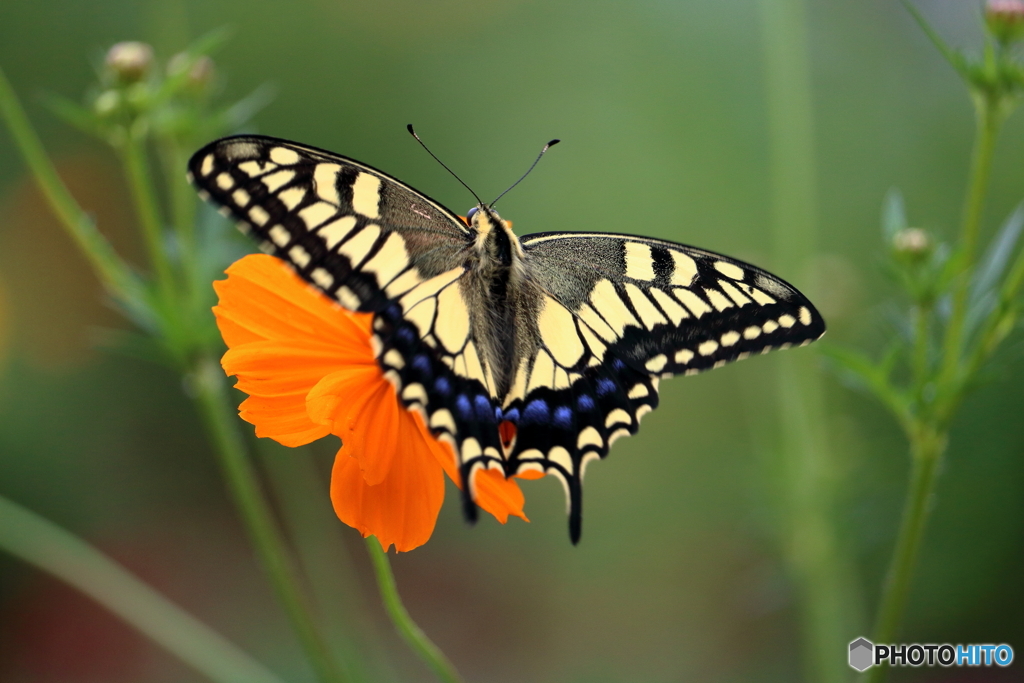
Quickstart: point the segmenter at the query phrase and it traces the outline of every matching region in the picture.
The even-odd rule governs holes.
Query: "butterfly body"
[[[761,269],[722,255],[653,238],[607,233],[539,233],[519,238],[493,208],[483,203],[471,210],[468,224],[438,203],[372,167],[332,153],[273,138],[243,136],[216,141],[195,154],[188,167],[194,184],[258,239],[263,249],[284,259],[312,285],[345,308],[374,313],[374,343],[381,368],[405,406],[420,413],[435,435],[452,446],[464,484],[464,510],[475,520],[474,473],[481,468],[495,468],[510,476],[532,470],[557,476],[566,489],[572,540],[577,541],[581,532],[583,475],[589,462],[606,456],[614,440],[637,431],[640,418],[658,405],[657,388],[662,377],[699,372],[767,350],[809,343],[823,334],[825,324],[811,303],[793,287]]]

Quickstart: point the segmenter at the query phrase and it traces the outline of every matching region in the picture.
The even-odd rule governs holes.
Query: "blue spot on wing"
[[[435,388],[437,392],[443,396],[448,396],[451,392],[451,386],[449,380],[445,377],[439,377],[435,382]]]
[[[600,396],[605,396],[616,391],[616,386],[615,382],[607,378],[599,378],[597,381],[597,394]]]
[[[577,397],[577,404],[579,411],[588,412],[593,410],[595,406],[593,398],[588,395],[584,394]]]
[[[571,408],[567,406],[559,406],[554,413],[554,422],[556,426],[565,429],[571,429],[573,422],[573,412]]]
[[[460,394],[456,399],[455,404],[456,408],[459,412],[463,420],[470,420],[472,417],[473,410],[471,402],[468,396]]]
[[[548,422],[550,413],[548,403],[542,399],[536,399],[527,404],[523,411],[521,420],[524,424],[529,423],[535,423]]]
[[[474,399],[478,421],[490,422],[493,416],[492,405],[489,399],[483,395],[477,395]]]
[[[412,361],[412,366],[428,379],[432,375],[431,366],[431,362],[428,356],[424,354],[417,354]]]

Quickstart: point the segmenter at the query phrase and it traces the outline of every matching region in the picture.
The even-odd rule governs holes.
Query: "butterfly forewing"
[[[348,309],[374,312],[419,284],[461,264],[465,259],[459,256],[471,242],[470,232],[458,217],[426,197],[380,171],[341,156],[286,141],[256,136],[240,136],[215,141],[195,154],[188,165],[191,181],[235,220],[242,231],[252,233],[263,250],[285,260],[306,280]]]
[[[807,344],[824,334],[825,323],[809,300],[788,283],[754,266],[715,253],[652,238],[596,233],[550,233],[525,236],[522,242],[536,282],[575,315],[578,334],[591,354],[589,362],[600,363],[607,357],[619,358],[635,368],[656,376],[692,374],[773,349]],[[555,346],[559,335],[552,331],[549,344]]]

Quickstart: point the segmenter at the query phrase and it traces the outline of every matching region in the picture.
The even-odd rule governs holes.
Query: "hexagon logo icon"
[[[861,637],[849,643],[849,665],[857,671],[862,672],[869,668],[873,665],[873,643],[862,637]]]

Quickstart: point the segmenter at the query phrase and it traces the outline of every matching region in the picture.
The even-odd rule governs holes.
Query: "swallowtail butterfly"
[[[490,205],[479,203],[466,220],[402,182],[366,164],[316,148],[263,136],[236,136],[215,141],[197,152],[189,162],[189,175],[202,197],[220,205],[265,251],[279,257],[328,298],[349,310],[374,313],[374,342],[380,366],[407,408],[419,411],[435,435],[453,446],[463,483],[464,512],[475,521],[473,474],[479,468],[498,468],[509,476],[531,469],[557,476],[567,492],[571,541],[580,538],[582,481],[588,463],[606,456],[615,439],[637,432],[640,418],[657,406],[661,378],[693,374],[774,349],[807,344],[824,334],[825,322],[808,299],[782,279],[737,259],[656,238],[592,232],[548,232],[517,237]]]

